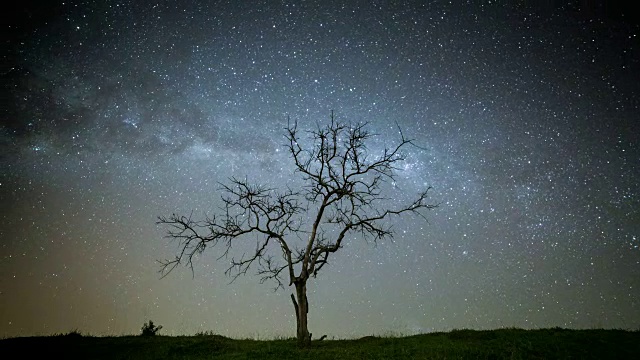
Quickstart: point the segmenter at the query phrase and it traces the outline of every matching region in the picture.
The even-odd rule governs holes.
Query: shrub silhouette
[[[157,326],[152,322],[154,321],[149,320],[149,322],[144,324],[140,331],[142,331],[141,336],[155,336],[157,332],[161,329],[162,329],[162,326]]]

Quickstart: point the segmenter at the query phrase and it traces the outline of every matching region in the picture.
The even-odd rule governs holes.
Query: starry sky
[[[2,113],[0,132],[0,337],[46,335],[74,330],[95,335],[137,334],[147,319],[164,326],[160,334],[177,335],[208,331],[232,337],[270,338],[295,335],[295,316],[287,289],[273,292],[274,283],[259,284],[257,276],[243,276],[230,285],[215,249],[203,253],[191,271],[181,267],[161,280],[157,260],[173,257],[178,249],[155,222],[158,215],[193,212],[196,218],[214,214],[220,203],[219,184],[234,176],[270,186],[299,185],[283,136],[288,116],[305,131],[328,122],[331,109],[342,122],[366,122],[376,136],[368,146],[374,156],[400,139],[396,124],[420,146],[407,150],[385,207],[411,200],[428,185],[433,187],[430,199],[441,207],[425,213],[427,220],[410,216],[392,219],[395,239],[373,245],[354,235],[309,285],[309,331],[339,337],[507,327],[640,328],[640,118],[640,26],[628,9],[587,1],[563,4],[490,1],[73,1],[22,1],[3,26]],[[250,237],[235,251],[240,254],[256,245]]]

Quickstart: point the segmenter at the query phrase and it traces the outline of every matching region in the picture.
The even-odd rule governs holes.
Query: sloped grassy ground
[[[487,331],[457,330],[446,333],[435,333],[405,337],[367,337],[356,340],[327,340],[313,342],[311,349],[299,349],[294,339],[265,341],[247,340],[235,340],[216,335],[171,337],[167,336],[148,336],[96,337],[82,336],[75,332],[67,335],[40,337],[12,338],[0,340],[0,354],[3,358],[9,351],[15,358],[108,359],[640,359],[640,332],[617,330],[570,330],[555,328],[538,330],[503,329]]]

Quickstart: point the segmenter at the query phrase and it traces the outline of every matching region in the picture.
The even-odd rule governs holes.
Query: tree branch
[[[430,186],[405,205],[397,208],[384,208],[381,202],[386,199],[383,195],[383,184],[394,179],[395,173],[405,159],[403,152],[407,146],[417,146],[412,139],[407,138],[396,122],[400,139],[395,145],[384,149],[375,157],[367,146],[374,134],[367,130],[368,123],[345,124],[336,121],[332,111],[330,124],[307,131],[309,146],[301,139],[297,122],[288,121],[285,131],[286,147],[292,159],[295,170],[305,183],[297,192],[287,188],[283,192],[251,183],[246,179],[231,178],[228,185],[220,185],[222,207],[218,215],[201,221],[194,221],[191,214],[187,217],[174,214],[168,217],[159,217],[157,223],[167,227],[167,237],[178,242],[179,250],[175,258],[160,262],[162,278],[182,263],[193,271],[193,258],[209,247],[221,247],[219,260],[229,256],[235,243],[251,234],[257,238],[255,249],[236,258],[232,256],[225,273],[234,281],[256,264],[260,282],[274,280],[278,288],[284,287],[283,277],[289,276],[289,286],[296,282],[306,282],[309,276],[315,276],[328,263],[330,256],[341,248],[348,234],[359,234],[365,239],[371,238],[375,241],[393,236],[392,227],[386,222],[389,217],[410,213],[426,219],[423,212],[439,206],[427,202]],[[294,244],[292,235],[301,239],[302,244]],[[274,257],[273,248],[281,250]]]

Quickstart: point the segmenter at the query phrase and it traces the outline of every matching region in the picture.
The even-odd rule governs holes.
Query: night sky
[[[192,271],[182,266],[161,280],[157,259],[173,258],[177,250],[155,218],[175,212],[201,218],[220,207],[219,185],[233,176],[276,187],[299,184],[284,143],[288,115],[305,131],[328,122],[331,109],[342,122],[369,122],[368,129],[379,135],[368,145],[373,156],[401,139],[395,123],[420,147],[407,148],[387,205],[402,204],[433,185],[430,200],[441,207],[424,213],[427,219],[409,216],[393,219],[395,238],[375,245],[353,236],[309,286],[309,331],[339,337],[507,327],[640,328],[640,27],[628,9],[584,1],[568,5],[503,2],[303,1],[101,1],[53,1],[44,8],[22,0],[19,11],[5,14],[2,63],[2,118],[0,134],[0,337],[44,335],[74,331],[96,335],[137,334],[147,319],[164,326],[160,334],[193,334],[203,330],[234,337],[270,338],[295,335],[295,318],[289,288],[273,292],[274,283],[259,284],[257,276],[248,275],[231,284],[223,272],[229,263],[214,249],[201,255]],[[256,238],[251,237],[234,254],[253,249]]]

